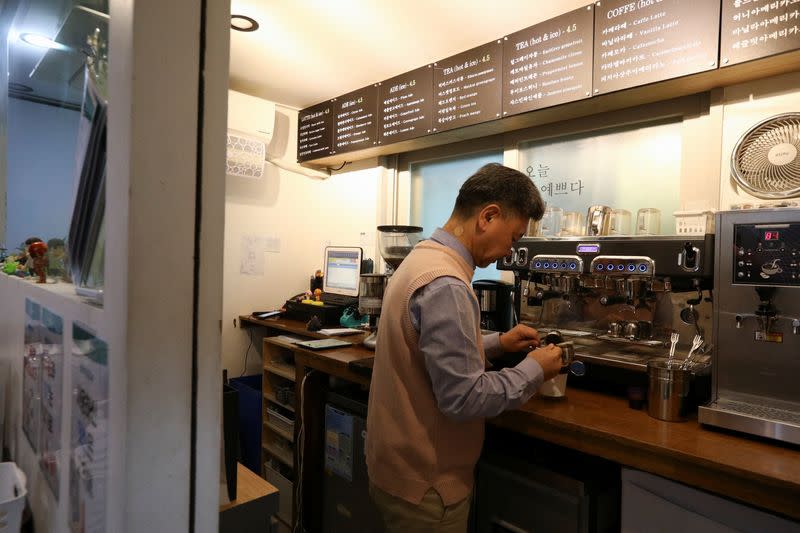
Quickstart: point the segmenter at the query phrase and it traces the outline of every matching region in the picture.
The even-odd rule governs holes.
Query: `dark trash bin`
[[[241,449],[241,462],[254,473],[261,475],[260,458],[261,431],[262,425],[262,375],[251,375],[230,379],[228,384],[239,392],[239,438]]]

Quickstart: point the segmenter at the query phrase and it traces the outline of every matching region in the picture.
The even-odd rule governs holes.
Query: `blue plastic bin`
[[[251,375],[230,379],[229,383],[231,387],[239,391],[239,429],[242,463],[253,472],[260,474],[260,451],[262,420],[262,375]]]

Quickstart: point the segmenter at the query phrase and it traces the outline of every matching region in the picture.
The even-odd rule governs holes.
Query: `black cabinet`
[[[382,519],[370,497],[365,455],[367,401],[366,392],[351,388],[328,393],[325,409],[325,437],[323,495],[323,533],[342,533],[360,531],[376,532],[384,530]]]
[[[618,466],[600,459],[507,432],[488,428],[485,450],[477,468],[474,510],[474,530],[479,533],[517,533],[545,531],[601,533],[619,530],[620,516],[620,470]]]

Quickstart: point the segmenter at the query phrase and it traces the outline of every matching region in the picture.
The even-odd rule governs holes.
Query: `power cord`
[[[350,162],[344,161],[340,167],[336,168],[327,167],[327,169],[329,172],[333,172],[341,170],[348,164],[350,164]]]
[[[298,477],[295,486],[295,493],[294,498],[297,503],[296,507],[297,513],[295,524],[293,528],[293,533],[302,533],[302,505],[303,501],[302,494],[302,484],[303,478],[305,434],[304,427],[305,423],[304,410],[305,386],[307,378],[315,371],[312,369],[305,374],[300,386],[300,400],[299,404],[300,410],[300,427],[298,433],[298,443],[299,447],[298,454]]]
[[[250,349],[253,345],[253,341],[252,332],[250,328],[248,328],[248,334],[250,341],[245,354],[244,358],[244,362],[242,371],[239,377],[241,377],[245,374],[247,367],[247,362],[249,354]]]

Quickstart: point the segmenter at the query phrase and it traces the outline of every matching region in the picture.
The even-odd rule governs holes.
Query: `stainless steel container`
[[[490,288],[476,288],[474,290],[479,303],[481,313],[482,312],[494,312],[497,308],[497,291]]]
[[[689,394],[692,376],[692,371],[680,369],[680,362],[673,361],[670,365],[666,359],[652,359],[647,364],[647,369],[649,381],[648,396],[648,415],[658,419],[668,421],[683,421],[688,420],[686,416],[689,409]]]
[[[362,274],[360,278],[359,301],[358,305],[359,313],[378,316],[381,311],[382,301],[388,277],[384,274]]]
[[[592,236],[605,235],[609,235],[610,225],[610,218],[612,210],[610,207],[601,205],[594,205],[588,208],[586,227],[586,235]]]

